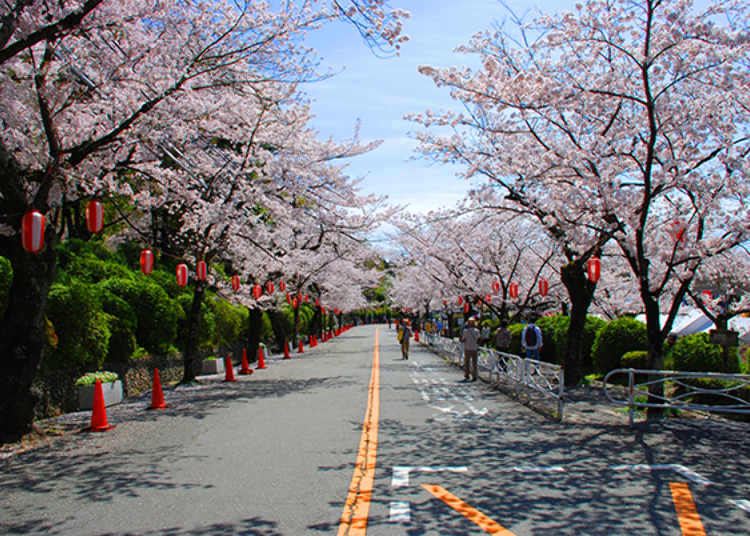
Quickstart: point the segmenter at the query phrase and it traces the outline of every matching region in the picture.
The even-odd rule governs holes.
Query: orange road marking
[[[689,488],[686,483],[670,483],[671,491],[683,536],[706,536],[704,528],[697,511]]]
[[[434,485],[421,485],[424,489],[456,510],[490,534],[500,536],[515,536],[512,532],[506,529],[496,522],[472,507],[440,486]]]
[[[379,415],[379,346],[378,333],[381,327],[377,327],[375,335],[373,361],[366,413],[356,466],[345,505],[338,532],[338,536],[365,536],[368,519],[376,464]]]

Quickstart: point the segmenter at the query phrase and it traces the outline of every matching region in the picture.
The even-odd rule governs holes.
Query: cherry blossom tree
[[[541,16],[514,32],[504,29],[479,33],[462,51],[479,55],[483,66],[481,70],[421,68],[439,84],[451,87],[453,97],[467,105],[468,113],[423,114],[414,118],[426,125],[436,124],[452,126],[456,133],[452,138],[420,135],[425,153],[437,159],[466,162],[467,176],[484,175],[520,205],[533,206],[546,224],[581,259],[602,248],[608,239],[614,240],[634,277],[646,312],[650,362],[654,368],[662,368],[662,344],[703,262],[748,240],[748,185],[745,161],[748,149],[747,56],[748,49],[747,4],[727,1],[698,11],[689,0],[666,1],[634,0],[615,3],[593,0],[577,7],[577,12]],[[660,312],[667,310],[666,323],[660,323]]]
[[[44,338],[43,313],[47,292],[55,276],[54,245],[65,231],[60,212],[65,203],[90,196],[124,196],[146,205],[150,196],[162,196],[154,205],[170,206],[168,182],[191,172],[202,189],[180,192],[192,212],[196,203],[227,211],[236,198],[223,191],[211,198],[200,178],[218,171],[227,178],[238,170],[197,162],[198,172],[190,169],[198,151],[176,154],[174,148],[193,149],[205,140],[235,140],[248,134],[250,126],[267,127],[258,117],[284,106],[287,84],[317,79],[314,54],[300,45],[306,33],[331,20],[343,18],[354,22],[369,42],[395,47],[403,41],[400,20],[407,15],[379,0],[326,4],[314,1],[286,2],[276,10],[266,2],[187,2],[131,0],[95,3],[62,2],[56,3],[19,1],[2,5],[0,97],[5,105],[0,112],[0,254],[10,260],[14,275],[6,312],[0,324],[0,362],[6,372],[0,382],[0,436],[15,436],[30,429],[36,399],[30,385],[40,366]],[[33,256],[21,248],[21,217],[33,208],[46,216],[45,247]],[[185,212],[182,223],[198,228]],[[231,226],[210,231],[217,234],[232,232]],[[257,211],[272,211],[274,206],[260,205]],[[278,180],[268,169],[265,181]],[[196,257],[211,252],[198,250],[190,252]],[[164,165],[166,155],[178,168]],[[248,154],[248,167],[258,154]],[[146,189],[139,182],[152,181]],[[190,215],[200,218],[199,210]]]

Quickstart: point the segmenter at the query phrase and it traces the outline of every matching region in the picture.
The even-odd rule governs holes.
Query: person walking
[[[526,351],[526,358],[539,360],[540,356],[540,351],[543,345],[542,331],[535,324],[536,318],[532,317],[529,324],[522,330],[521,339],[522,346]]]
[[[475,319],[472,317],[467,322],[466,327],[462,330],[461,340],[464,350],[464,381],[468,381],[471,372],[471,381],[477,381],[478,369],[477,358],[481,333],[476,327]]]
[[[401,345],[402,359],[406,360],[409,356],[410,339],[412,335],[412,332],[409,319],[405,319],[402,323],[400,328],[398,332],[398,339]]]
[[[496,334],[495,349],[499,352],[505,353],[509,353],[510,350],[511,334],[510,330],[508,328],[508,320],[502,320],[499,328]]]

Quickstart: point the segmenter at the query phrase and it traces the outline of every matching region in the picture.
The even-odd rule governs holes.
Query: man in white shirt
[[[467,321],[466,327],[462,330],[461,340],[464,350],[464,381],[469,381],[470,371],[472,377],[470,381],[476,381],[478,376],[478,370],[477,357],[481,335],[480,331],[476,328],[476,323],[473,317]]]

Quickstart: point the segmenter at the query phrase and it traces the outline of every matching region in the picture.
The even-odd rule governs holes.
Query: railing
[[[745,414],[750,414],[750,400],[746,400],[738,396],[740,389],[750,386],[750,375],[705,373],[634,369],[614,369],[604,377],[604,391],[607,398],[615,404],[624,405],[629,408],[629,425],[633,426],[635,408],[652,408],[675,409]],[[609,383],[610,377],[626,374],[628,378],[626,395],[627,399],[613,397]],[[702,395],[728,402],[724,404],[709,404],[695,403],[691,399]],[[717,386],[713,387],[691,383],[691,380],[714,380],[720,382]],[[648,392],[649,387],[661,384],[662,395]]]
[[[509,380],[528,389],[532,389],[557,400],[557,416],[560,421],[563,417],[564,395],[564,371],[560,366],[532,359],[525,359],[513,354],[502,353],[490,348],[480,348],[478,354],[478,367],[481,373],[486,372],[488,376],[487,381],[492,384],[493,375],[497,375],[498,384],[502,378]],[[456,340],[450,339],[434,334],[426,334],[426,342],[432,349],[455,365],[463,366],[463,356],[460,343]]]

